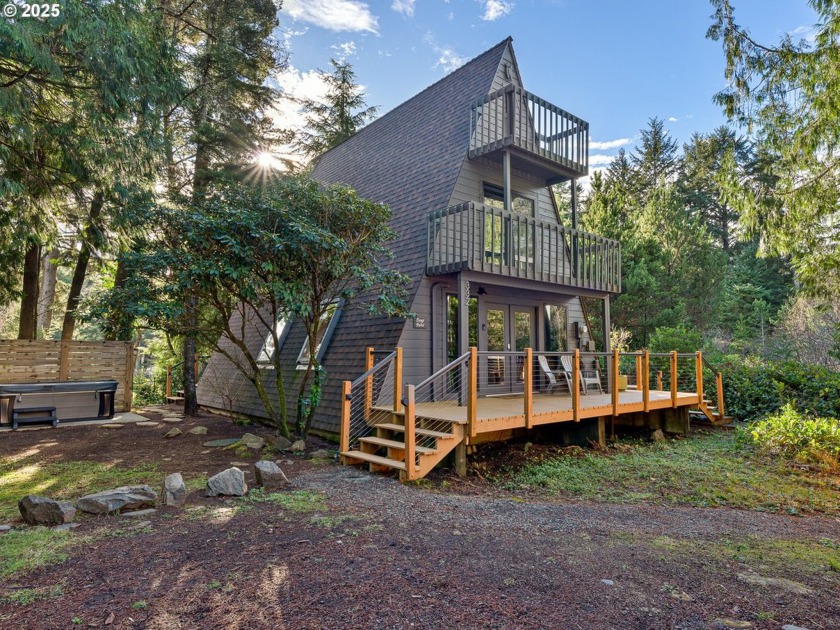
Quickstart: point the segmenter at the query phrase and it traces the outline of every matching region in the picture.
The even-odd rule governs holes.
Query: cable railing
[[[369,347],[366,351],[366,371],[352,382],[346,380],[343,384],[341,413],[340,452],[346,452],[357,449],[359,438],[371,435],[375,429],[375,425],[390,420],[395,412],[401,411],[402,367],[402,348],[386,353],[378,353]]]

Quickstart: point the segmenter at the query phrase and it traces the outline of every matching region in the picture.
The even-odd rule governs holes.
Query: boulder
[[[290,440],[281,435],[274,436],[269,436],[265,438],[266,443],[274,448],[278,450],[286,450],[293,444]]]
[[[303,452],[306,448],[306,444],[304,440],[298,440],[291,444],[288,450],[294,452]]]
[[[172,473],[165,478],[162,495],[163,505],[180,507],[185,504],[186,498],[187,490],[181,473]]]
[[[206,427],[202,426],[196,426],[189,430],[187,433],[195,435],[204,435],[206,434],[208,430]]]
[[[27,495],[20,500],[18,504],[20,512],[25,522],[30,525],[37,525],[54,526],[72,522],[75,516],[76,510],[71,503],[62,503],[49,498],[32,495]]]
[[[213,440],[203,443],[203,447],[226,447],[237,443],[240,440],[236,438],[226,438],[222,439]]]
[[[310,458],[317,459],[332,459],[333,455],[331,452],[325,449],[319,449],[314,451],[310,454]]]
[[[267,460],[263,460],[254,464],[254,472],[256,484],[266,489],[274,489],[282,487],[288,484],[289,480],[276,463]]]
[[[664,433],[661,429],[658,429],[652,433],[651,438],[652,440],[657,442],[666,440],[666,437]]]
[[[177,437],[183,434],[183,433],[179,428],[174,428],[169,431],[162,437],[167,438],[172,438]]]
[[[160,423],[152,421],[142,421],[136,423],[136,426],[141,427],[146,427],[151,428],[158,427]]]
[[[207,482],[207,496],[217,496],[221,495],[232,496],[244,496],[248,490],[245,480],[243,471],[238,468],[232,467],[217,474],[209,478]]]
[[[265,444],[265,440],[263,438],[250,433],[245,433],[242,437],[240,441],[245,446],[250,449],[259,450],[263,448]]]
[[[77,509],[94,514],[106,514],[119,511],[123,509],[136,510],[150,507],[154,507],[157,497],[156,492],[147,485],[136,485],[117,488],[85,496],[79,499],[76,503]]]

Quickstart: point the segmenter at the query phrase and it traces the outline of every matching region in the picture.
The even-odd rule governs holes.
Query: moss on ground
[[[738,445],[732,432],[724,431],[697,432],[690,437],[659,442],[627,442],[605,452],[575,450],[530,464],[499,479],[504,486],[512,490],[527,488],[540,490],[553,495],[578,497],[590,500],[623,503],[650,502],[691,505],[698,507],[726,506],[769,511],[839,513],[840,509],[840,476],[797,469],[775,460],[758,456],[755,452]]]

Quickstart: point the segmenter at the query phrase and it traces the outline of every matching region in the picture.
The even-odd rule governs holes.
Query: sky
[[[526,89],[590,122],[590,163],[593,168],[606,167],[621,147],[631,152],[650,117],[665,119],[667,131],[682,144],[695,132],[708,132],[726,122],[720,108],[712,102],[713,95],[726,86],[722,44],[705,38],[714,8],[705,0],[283,0],[278,34],[290,52],[289,67],[277,80],[282,89],[296,96],[321,99],[324,91],[317,70],[329,69],[330,57],[349,61],[365,91],[367,104],[378,106],[380,116],[510,35]],[[756,40],[770,44],[788,33],[798,40],[812,35],[817,16],[804,0],[733,0],[736,22],[747,27]],[[302,113],[292,103],[278,106],[283,124],[293,128],[303,123]]]

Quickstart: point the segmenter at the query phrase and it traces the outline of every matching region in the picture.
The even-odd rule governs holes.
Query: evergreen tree
[[[641,130],[641,144],[630,157],[630,164],[632,168],[632,189],[639,194],[641,199],[646,199],[648,194],[659,185],[672,183],[677,175],[680,163],[677,141],[669,136],[664,128],[664,120],[655,117],[650,119],[646,129]]]
[[[331,59],[332,73],[320,72],[321,77],[327,86],[326,101],[322,103],[311,99],[303,100],[303,108],[307,113],[306,128],[300,135],[296,143],[297,148],[309,158],[314,158],[347,139],[375,118],[378,107],[366,107],[365,96],[359,85],[355,81],[355,75],[349,62],[341,62]]]

